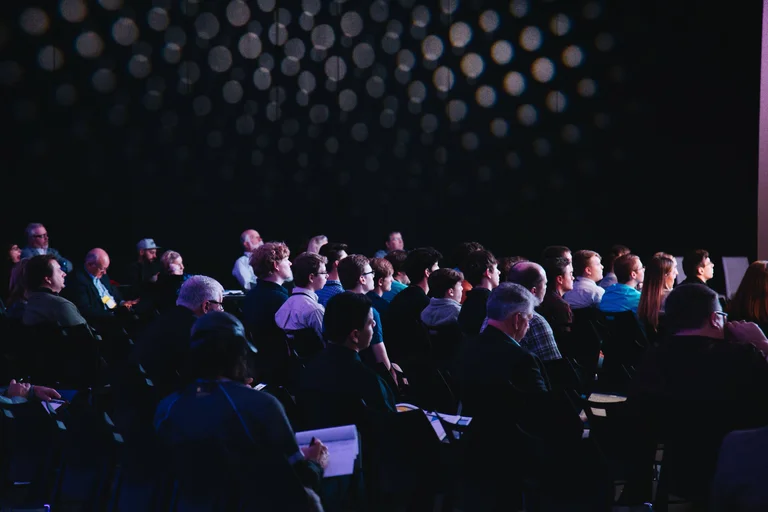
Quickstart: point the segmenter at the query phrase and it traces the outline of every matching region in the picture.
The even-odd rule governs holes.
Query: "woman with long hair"
[[[0,267],[0,299],[4,300],[8,297],[10,289],[10,281],[13,270],[18,264],[21,258],[21,250],[16,243],[4,244],[4,253],[1,258]]]
[[[646,267],[645,275],[641,297],[637,312],[638,318],[646,329],[646,334],[659,333],[660,316],[664,309],[664,303],[673,286],[678,273],[676,259],[670,255],[665,253],[657,253],[650,261]]]
[[[742,320],[757,323],[764,332],[768,333],[768,261],[759,260],[752,263],[748,268],[736,292],[728,305],[729,320]]]

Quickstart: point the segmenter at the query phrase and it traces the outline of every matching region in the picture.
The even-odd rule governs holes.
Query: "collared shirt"
[[[257,283],[257,278],[250,264],[250,260],[251,252],[245,252],[243,256],[239,257],[236,261],[231,274],[236,278],[244,290],[249,291],[253,285]]]
[[[336,295],[344,292],[344,289],[341,284],[339,280],[332,280],[328,279],[326,282],[325,286],[320,290],[317,293],[319,303],[325,307],[331,298]]]
[[[573,289],[565,293],[563,297],[565,301],[569,304],[572,309],[577,309],[596,306],[601,302],[605,289],[601,287],[591,279],[584,277],[577,277],[574,283]]]
[[[598,283],[600,287],[606,289],[611,286],[618,282],[615,273],[611,272],[605,274],[602,280]]]
[[[112,310],[117,304],[113,296],[109,292],[99,278],[93,275],[86,269],[86,273],[90,276],[99,296],[101,299],[105,309]],[[107,302],[103,299],[108,296],[109,300]],[[110,301],[113,305],[111,308],[108,304]]]
[[[391,290],[383,293],[382,298],[387,301],[391,302],[397,294],[407,288],[407,285],[400,283],[399,281],[393,280]]]
[[[636,313],[638,308],[641,295],[641,292],[631,287],[624,284],[617,283],[606,289],[605,293],[599,307],[600,310],[606,312],[614,312],[631,311]]]
[[[290,298],[280,307],[275,315],[275,321],[278,326],[286,332],[299,330],[308,328],[312,328],[321,340],[323,339],[323,321],[325,310],[324,306],[319,304],[317,294],[312,290],[299,287],[295,287]]]
[[[519,342],[520,346],[528,350],[539,357],[543,361],[561,359],[562,357],[555,341],[553,332],[545,318],[538,313],[534,311],[533,316],[530,322],[528,331],[521,341]]]

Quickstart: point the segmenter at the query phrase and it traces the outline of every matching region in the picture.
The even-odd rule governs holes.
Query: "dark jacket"
[[[113,297],[116,304],[116,308],[110,309],[104,304],[90,274],[84,268],[67,275],[66,286],[62,292],[63,295],[75,304],[83,315],[87,318],[107,317],[112,316],[123,299],[118,289],[112,286],[110,282],[110,278],[106,274],[100,278],[102,284],[110,295]]]

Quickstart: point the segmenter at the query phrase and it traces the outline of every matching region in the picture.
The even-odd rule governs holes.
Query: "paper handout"
[[[468,426],[473,418],[464,416],[450,415],[436,412],[426,411],[414,405],[406,403],[399,403],[395,405],[398,412],[404,412],[412,410],[422,410],[429,420],[439,440],[442,441],[446,439],[447,435],[440,420],[440,418],[447,423],[449,423],[461,426]]]
[[[309,446],[313,436],[327,446],[329,454],[329,463],[324,473],[324,478],[346,475],[350,475],[354,472],[356,460],[358,459],[360,448],[358,433],[355,425],[342,426],[301,432],[296,433],[297,444],[303,448]]]

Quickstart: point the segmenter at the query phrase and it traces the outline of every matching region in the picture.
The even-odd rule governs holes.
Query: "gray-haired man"
[[[73,268],[71,261],[65,258],[55,249],[49,247],[49,236],[47,230],[43,224],[37,223],[31,223],[26,227],[27,245],[22,251],[21,258],[28,258],[33,256],[49,254],[54,256],[58,262],[62,271],[69,274]]]

